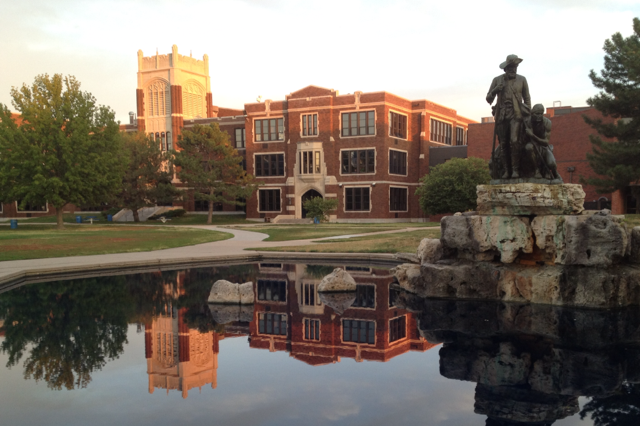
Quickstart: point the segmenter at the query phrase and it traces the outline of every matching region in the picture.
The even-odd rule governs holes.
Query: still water
[[[348,270],[359,284],[353,301],[346,309],[339,301],[319,297],[316,286],[335,266],[269,263],[250,264],[31,284],[0,294],[0,425],[165,425],[188,424],[261,425],[378,425],[401,424],[440,425],[640,425],[640,314],[637,308],[617,311],[571,310],[542,306],[419,299],[396,288],[388,268],[338,265]],[[212,283],[219,279],[254,283],[257,304],[247,307],[208,305],[207,300]]]

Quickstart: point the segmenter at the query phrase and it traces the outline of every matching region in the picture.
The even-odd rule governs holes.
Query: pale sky
[[[640,0],[454,0],[446,1],[338,0],[189,0],[91,0],[0,0],[0,102],[11,107],[10,87],[31,84],[36,74],[73,74],[99,102],[114,109],[118,120],[128,123],[128,112],[135,109],[137,50],[142,49],[145,56],[170,53],[172,44],[177,44],[180,53],[201,59],[206,52],[209,56],[214,105],[240,109],[257,98],[279,100],[294,91],[311,84],[338,90],[342,94],[358,91],[387,91],[412,100],[425,99],[456,109],[460,115],[476,120],[491,114],[484,98],[493,77],[502,73],[498,66],[512,52],[524,59],[517,72],[528,78],[533,103],[583,106],[596,91],[588,77],[589,70],[603,68],[603,42],[615,32],[630,36],[633,16],[640,16]]]

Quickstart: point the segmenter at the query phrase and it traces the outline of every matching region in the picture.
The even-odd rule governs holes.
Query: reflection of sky
[[[485,417],[473,413],[475,383],[447,380],[439,374],[438,347],[424,353],[408,352],[385,363],[367,362],[357,363],[349,358],[336,364],[313,367],[291,358],[286,352],[271,353],[265,350],[249,349],[246,337],[227,339],[220,342],[220,347],[217,390],[208,386],[190,391],[188,399],[183,400],[179,392],[159,389],[149,395],[144,346],[144,333],[136,333],[136,326],[130,326],[128,341],[120,358],[109,362],[102,371],[94,372],[92,381],[86,389],[67,391],[50,391],[44,382],[23,379],[22,363],[8,371],[6,354],[0,354],[0,424],[9,425],[67,424],[72,425],[161,425],[192,424],[259,425],[310,425],[333,424],[366,425],[410,424],[423,425],[484,425]],[[590,419],[581,422],[578,415],[553,424],[566,426],[591,424]]]

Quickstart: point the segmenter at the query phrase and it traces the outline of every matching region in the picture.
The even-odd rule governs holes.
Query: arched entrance
[[[303,194],[301,198],[302,205],[301,209],[301,215],[302,219],[307,217],[307,212],[304,208],[304,202],[313,198],[319,197],[322,198],[322,195],[317,191],[312,189]]]

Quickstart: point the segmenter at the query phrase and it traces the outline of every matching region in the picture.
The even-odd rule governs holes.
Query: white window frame
[[[389,129],[388,133],[389,137],[400,140],[403,140],[408,141],[409,139],[409,115],[407,114],[394,109],[389,109],[388,116],[388,125]],[[405,131],[406,135],[404,138],[392,135],[391,133],[392,129],[392,126],[391,113],[396,113],[394,114],[402,115],[406,117],[406,127]]]
[[[454,126],[454,122],[444,119],[431,116],[430,115],[429,120],[429,140],[430,142],[439,144],[445,146],[455,146],[453,144],[455,141],[455,135],[453,130]],[[452,137],[451,135],[452,141],[451,139],[452,144],[448,144],[441,142],[431,140],[431,120],[435,120],[444,123],[448,124],[452,126]]]
[[[376,108],[369,108],[365,109],[358,109],[340,110],[338,111],[339,115],[338,121],[339,123],[339,138],[342,139],[365,138],[369,137],[373,137],[377,136],[377,132],[378,116]],[[357,112],[368,112],[373,110],[374,114],[374,133],[372,134],[352,136],[343,136],[343,131],[342,114]]]
[[[352,306],[348,309],[353,309],[364,310],[369,311],[376,310],[377,306],[378,306],[377,293],[377,288],[376,284],[372,283],[359,283],[356,285],[372,287],[374,288],[374,306],[372,307],[360,307]]]
[[[408,201],[409,191],[407,186],[393,185],[389,185],[388,193],[389,197],[388,196],[389,204],[389,212],[392,213],[407,213],[409,210],[409,205]],[[406,205],[407,209],[405,210],[391,210],[391,198],[390,194],[391,192],[391,188],[396,188],[405,189],[406,191]]]
[[[256,117],[252,119],[251,125],[252,143],[258,144],[279,143],[284,143],[286,138],[286,120],[284,115],[278,115],[276,116],[268,116],[270,117],[265,116],[260,118]],[[256,141],[255,124],[256,120],[269,120],[273,119],[277,120],[281,118],[283,119],[283,140]],[[245,134],[245,146],[246,144],[246,132]]]
[[[264,188],[259,188],[257,194],[257,212],[260,213],[281,213],[282,211],[283,204],[282,197],[282,188],[278,187],[277,188],[263,187]],[[264,211],[260,210],[260,198],[259,191],[263,191],[266,190],[275,190],[279,191],[280,195],[279,194],[280,200],[280,210],[274,210]]]
[[[274,151],[272,152],[254,152],[253,157],[253,174],[256,178],[263,179],[267,179],[280,178],[278,179],[286,178],[287,174],[286,152],[282,151]],[[284,174],[276,176],[256,176],[256,157],[263,155],[271,155],[273,154],[282,154],[284,158],[283,159],[283,168]],[[261,188],[264,189],[266,188]]]
[[[341,149],[340,148],[338,162],[339,160],[339,175],[342,176],[368,176],[366,175],[372,176],[376,174],[377,170],[378,153],[376,147],[371,146],[369,147],[345,148]],[[374,171],[371,173],[342,173],[342,151],[364,151],[366,150],[374,150]]]
[[[388,320],[387,329],[388,331],[389,329],[389,340],[391,336],[390,333],[391,328],[390,325],[391,321],[395,320],[402,317],[405,317],[405,336],[392,342],[386,342],[390,345],[394,345],[403,342],[408,339],[408,335],[409,335],[408,331],[409,324],[408,317],[405,313],[404,315],[399,315]]]
[[[319,318],[315,318],[303,317],[301,322],[302,324],[302,337],[303,341],[312,342],[320,342],[322,339],[322,325],[321,327],[322,322]],[[309,339],[305,338],[305,320],[313,321],[317,321],[318,323],[318,339]]]
[[[340,320],[340,335],[341,343],[349,345],[359,345],[376,346],[377,342],[377,322],[375,319],[371,320],[367,319],[346,317],[342,317]],[[356,321],[374,322],[374,343],[364,343],[349,341],[344,341],[344,326],[342,322],[343,320]]]
[[[372,208],[372,195],[373,189],[372,185],[348,185],[343,187],[343,213],[350,214],[366,213],[370,213]],[[346,190],[349,188],[369,188],[369,210],[346,210]]]
[[[305,112],[300,114],[300,137],[303,138],[316,138],[319,136],[320,122],[320,118],[318,112]],[[308,115],[316,115],[316,128],[317,134],[313,135],[304,135],[304,122],[303,117]]]
[[[388,152],[388,163],[389,167],[387,169],[388,174],[390,175],[407,177],[408,175],[409,168],[408,164],[409,154],[407,150],[405,150],[394,148],[389,147]],[[406,174],[403,174],[391,173],[390,169],[391,161],[391,151],[395,151],[404,152],[406,155],[406,161],[405,166]]]

